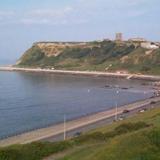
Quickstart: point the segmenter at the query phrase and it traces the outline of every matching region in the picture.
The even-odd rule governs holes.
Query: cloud
[[[88,1],[84,0],[78,0],[78,5],[79,5],[81,9],[82,8],[87,10],[87,9],[93,12],[93,11],[100,10],[107,13],[109,11],[115,12],[122,11],[122,12],[126,10],[133,9],[138,9],[135,7],[139,6],[137,7],[141,7],[146,4],[147,4],[148,0],[86,0]]]
[[[25,24],[32,25],[41,24],[46,25],[44,24],[52,25],[61,24],[65,24],[66,22],[67,16],[71,14],[72,10],[72,8],[67,6],[68,7],[66,7],[59,9],[40,9],[32,10],[26,13],[24,17],[21,20],[22,23]]]
[[[29,25],[36,24],[38,25],[39,23],[39,25],[44,24],[48,24],[51,22],[47,19],[42,19],[38,20],[29,18],[26,18],[22,19],[19,21],[23,24]]]
[[[124,6],[126,4],[128,6],[135,6],[140,5],[146,2],[146,0],[124,0]]]
[[[1,23],[3,23],[7,21],[15,16],[15,12],[11,11],[4,11],[0,10],[0,19]]]
[[[39,17],[37,18],[42,17],[43,17],[52,18],[50,17],[54,18],[58,18],[66,16],[66,14],[67,14],[71,13],[73,9],[71,8],[73,7],[64,7],[66,8],[58,9],[42,9],[34,10],[29,12],[28,15],[34,17]]]
[[[0,17],[11,17],[15,15],[15,12],[13,11],[0,11]]]
[[[47,25],[63,25],[78,24],[82,24],[87,23],[87,19],[80,14],[81,11],[76,8],[77,7],[73,8],[72,6],[68,6],[58,9],[39,9],[30,11],[26,13],[24,17],[20,20],[21,22],[22,23],[26,25],[34,25],[38,24]]]
[[[29,10],[17,11],[16,13],[11,11],[0,11],[0,19],[1,21],[5,19],[4,17],[8,18],[7,19],[6,21],[11,21],[11,23],[19,23],[25,25],[64,25],[85,24],[89,23],[91,24],[95,23],[100,24],[100,22],[107,22],[111,23],[114,21],[121,19],[125,19],[125,20],[136,17],[141,16],[146,14],[150,8],[146,5],[149,0],[96,0],[75,0],[75,1],[59,8],[54,7],[46,8],[38,8],[34,10]],[[12,19],[13,15],[15,17]]]
[[[131,10],[133,11],[129,11],[127,14],[128,17],[134,17],[132,18],[142,16],[146,14],[148,12],[144,10]]]
[[[14,18],[15,14],[15,12],[13,11],[6,11],[2,10],[4,11],[0,10],[0,25],[2,25],[6,24],[11,23]]]
[[[78,0],[80,8],[78,9],[81,10],[81,7],[83,11],[85,9],[89,16],[90,15],[91,15],[91,19],[95,19],[97,17],[98,17],[103,21],[107,21],[107,20],[111,21],[115,21],[118,19],[127,19],[134,18],[140,16],[142,16],[148,13],[150,9],[148,5],[149,1],[149,0],[110,0]],[[98,21],[98,18],[96,20]]]

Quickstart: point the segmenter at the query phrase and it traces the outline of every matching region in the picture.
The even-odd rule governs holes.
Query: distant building
[[[128,40],[128,41],[140,43],[143,42],[147,42],[147,40],[143,38],[132,38]]]
[[[102,42],[104,40],[96,40],[96,42]]]
[[[121,33],[116,33],[116,39],[114,40],[119,41],[123,41],[123,34]]]
[[[107,38],[105,39],[102,40],[104,41],[111,41],[111,39]]]
[[[156,45],[160,47],[160,42],[155,42]]]
[[[158,49],[159,47],[159,46],[151,42],[142,42],[141,45],[142,48],[149,49]]]

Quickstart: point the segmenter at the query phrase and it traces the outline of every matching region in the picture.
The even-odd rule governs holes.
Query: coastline
[[[150,75],[136,74],[122,73],[106,72],[90,71],[77,71],[61,70],[44,69],[40,69],[36,68],[35,69],[29,68],[22,68],[16,67],[9,66],[5,67],[0,67],[0,71],[9,71],[26,72],[36,72],[45,73],[62,74],[78,75],[89,76],[106,77],[122,78],[129,79],[145,80],[156,81],[160,81],[160,76],[156,75]]]
[[[64,131],[64,124],[62,123],[55,125],[45,128],[39,129],[19,135],[7,138],[7,139],[0,140],[0,147],[3,147],[15,144],[25,144],[29,143],[46,139],[50,137],[58,135],[63,133]],[[78,128],[92,124],[99,121],[107,119],[111,117],[115,116],[115,109],[111,109],[106,111],[96,113],[88,116],[83,117],[66,122],[66,131],[68,132]],[[137,109],[139,109],[149,104],[154,101],[154,102],[158,102],[160,101],[160,97],[153,97],[155,98],[151,98],[144,100],[140,101],[130,104],[122,106],[119,107],[117,113],[118,115],[123,113],[123,111],[127,109],[127,110],[131,111]]]

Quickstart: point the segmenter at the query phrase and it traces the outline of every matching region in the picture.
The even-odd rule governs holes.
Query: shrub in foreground
[[[65,141],[63,142],[52,143],[46,142],[38,142],[25,145],[21,145],[13,146],[5,148],[0,149],[0,160],[39,160],[45,157],[50,155],[51,154],[57,153],[69,148],[72,147],[73,144],[69,141]]]
[[[79,144],[87,142],[94,142],[101,141],[105,141],[105,135],[101,132],[94,132],[94,133],[82,135],[73,139],[76,144]]]
[[[108,132],[105,133],[105,137],[108,138],[110,138],[123,134],[134,131],[145,128],[151,126],[149,125],[144,122],[138,122],[136,123],[126,123],[122,124],[117,127],[112,131]]]
[[[94,142],[103,142],[107,140],[109,138],[115,137],[115,136],[134,131],[148,127],[149,125],[143,122],[139,122],[135,123],[126,123],[119,126],[114,129],[113,131],[105,133],[100,132],[96,132],[88,134],[82,135],[80,136],[67,141],[58,142],[54,143],[46,142],[37,142],[29,144],[23,145],[16,145],[0,149],[0,160],[39,160],[43,159],[43,158],[55,153],[61,152],[65,150],[75,146],[76,145],[78,145],[89,142],[93,143]],[[156,146],[160,146],[160,132],[158,132],[154,131],[149,134],[149,137],[152,143],[156,144]]]
[[[160,129],[155,129],[151,131],[150,131],[148,135],[148,137],[151,143],[160,149]]]

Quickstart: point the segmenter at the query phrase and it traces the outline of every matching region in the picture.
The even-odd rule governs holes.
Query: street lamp
[[[65,142],[66,138],[66,115],[64,113],[64,127],[63,125],[64,129],[63,127],[64,132],[63,137]]]
[[[115,121],[119,120],[118,119],[118,101],[117,103],[118,98],[116,98],[115,111]],[[116,92],[116,93],[118,97],[119,92],[118,89]]]

